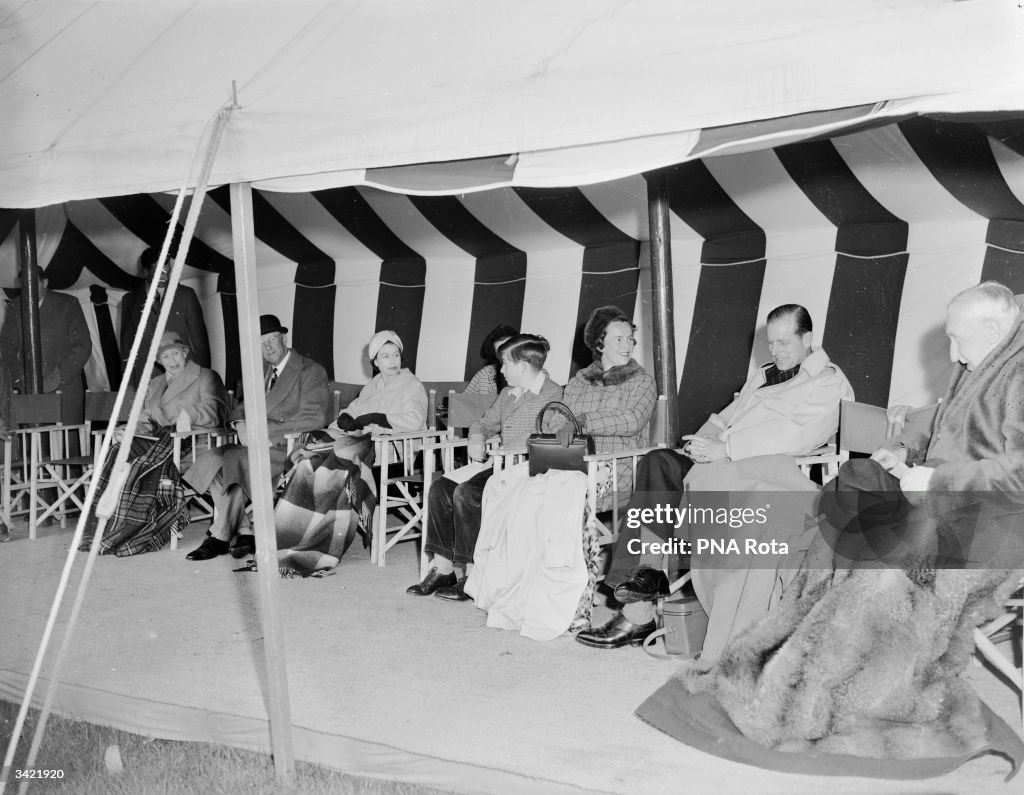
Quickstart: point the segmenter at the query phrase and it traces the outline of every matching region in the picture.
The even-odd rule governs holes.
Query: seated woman
[[[649,425],[657,400],[655,380],[633,357],[635,327],[627,315],[616,306],[603,306],[593,311],[584,328],[584,342],[593,354],[594,363],[578,371],[565,387],[564,400],[580,422],[585,433],[591,435],[598,453],[612,452],[646,447],[649,439]],[[598,511],[610,510],[617,499],[627,502],[632,492],[632,467],[629,460],[617,462],[616,492],[604,492],[598,503]],[[571,435],[572,425],[566,422],[561,433]]]
[[[375,375],[323,435],[293,453],[295,464],[286,488],[275,509],[275,524],[280,568],[283,573],[306,575],[331,569],[337,566],[358,530],[370,537],[377,490],[370,468],[375,460],[372,434],[388,429],[398,432],[424,429],[427,410],[427,397],[423,385],[402,363],[403,342],[394,331],[378,331],[371,339],[367,347]]]
[[[568,630],[587,628],[597,581],[600,550],[596,533],[584,519],[586,480],[582,472],[550,472],[530,478],[523,473],[506,472],[488,482],[483,523],[474,554],[476,565],[465,589],[476,601],[477,606],[488,611],[488,626],[518,630],[525,636],[540,640],[555,638]],[[647,446],[649,422],[656,403],[655,381],[631,356],[635,343],[633,326],[627,315],[614,305],[594,309],[584,328],[584,341],[593,354],[594,363],[576,373],[564,389],[564,401],[593,440],[599,453]],[[618,465],[617,491],[606,491],[599,500],[598,510],[609,510],[616,499],[628,500],[632,483],[632,468],[627,460]],[[562,442],[568,446],[575,429],[567,420],[558,431]]]
[[[150,381],[129,456],[130,468],[116,510],[106,525],[99,553],[126,556],[160,549],[170,538],[171,532],[178,532],[189,522],[179,471],[174,467],[172,430],[179,429],[215,428],[224,425],[228,411],[227,395],[219,375],[191,360],[191,351],[176,332],[166,332],[161,339],[156,360],[164,367],[164,373],[154,373]],[[116,456],[116,446],[108,453],[100,478],[97,500],[108,484],[110,472]],[[98,521],[94,513],[86,524],[85,540],[79,549],[88,549]],[[115,440],[119,445],[123,438],[123,428],[115,431]]]
[[[408,588],[407,593],[416,596],[436,595],[447,600],[464,601],[469,598],[464,591],[468,567],[473,561],[473,553],[480,527],[482,490],[494,470],[477,465],[478,472],[462,483],[444,476],[431,486],[429,500],[429,514],[425,550],[433,556],[433,565],[424,580]],[[527,437],[535,431],[537,414],[547,403],[562,399],[562,387],[552,382],[543,368],[549,348],[547,340],[537,335],[519,334],[501,346],[502,372],[508,384],[482,418],[470,427],[468,452],[472,462],[482,462],[486,456],[485,444],[488,439],[499,438],[503,447],[512,452],[525,451]]]
[[[499,350],[507,340],[520,333],[508,325],[500,324],[490,331],[481,345],[481,357],[489,362],[476,372],[465,389],[465,393],[478,394],[499,394],[507,385],[501,373],[501,364]]]

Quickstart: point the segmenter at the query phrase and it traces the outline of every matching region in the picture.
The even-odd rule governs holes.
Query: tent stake
[[[678,386],[675,363],[674,326],[674,306],[672,281],[671,238],[667,178],[665,169],[646,172],[648,203],[650,250],[654,311],[653,324],[655,376],[658,393],[666,396],[668,404],[664,440],[651,440],[654,444],[663,441],[671,447],[679,443],[677,400]]]
[[[264,651],[267,673],[271,744],[277,782],[289,785],[294,777],[294,757],[285,649],[281,624],[276,537],[274,530],[268,432],[260,341],[252,189],[250,183],[233,183],[230,188],[230,200],[234,257],[238,302],[238,320],[244,396],[246,439],[242,440],[248,447],[258,578]]]

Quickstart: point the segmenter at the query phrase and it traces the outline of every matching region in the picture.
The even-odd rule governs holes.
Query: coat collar
[[[586,383],[599,386],[611,386],[623,383],[644,372],[644,368],[631,358],[626,364],[615,366],[606,371],[602,367],[600,362],[596,361],[587,367],[578,371],[576,375]]]
[[[831,362],[827,354],[822,347],[815,349],[801,362],[800,367],[801,372],[805,372],[811,378],[817,377],[827,366],[831,366]],[[761,367],[762,373],[772,366],[771,361]]]
[[[191,386],[200,376],[200,367],[195,361],[188,361],[179,375],[174,380],[168,380],[165,374],[153,378],[151,384],[156,387],[155,392],[160,395],[160,402],[166,402]]]
[[[305,358],[292,348],[282,370],[279,367],[279,374],[276,382],[267,394],[268,412],[271,406],[276,406],[289,393],[305,363]],[[265,361],[265,373],[270,366]]]

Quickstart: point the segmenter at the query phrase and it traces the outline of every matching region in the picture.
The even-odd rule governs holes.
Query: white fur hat
[[[374,334],[368,344],[368,351],[370,360],[373,361],[382,346],[389,342],[395,344],[399,351],[403,351],[403,343],[397,334],[391,330],[382,330]]]

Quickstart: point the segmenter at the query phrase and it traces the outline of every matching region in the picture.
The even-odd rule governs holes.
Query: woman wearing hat
[[[190,351],[175,331],[163,334],[156,361],[165,369],[163,373],[153,372],[139,419],[138,434],[132,439],[129,457],[129,474],[122,489],[117,508],[105,527],[99,554],[131,555],[160,549],[170,538],[170,533],[179,531],[189,522],[179,472],[174,465],[172,432],[176,429],[216,428],[223,425],[228,414],[227,395],[220,377],[210,369],[201,367],[190,359]],[[115,456],[113,449],[107,456],[99,483],[100,494],[106,488]],[[88,549],[96,526],[96,516],[90,515],[81,549]],[[120,443],[123,437],[123,430],[119,428],[114,438]]]
[[[306,574],[335,567],[359,529],[367,538],[372,531],[373,510],[376,504],[376,487],[370,468],[374,460],[372,434],[384,430],[411,431],[425,428],[427,397],[422,383],[402,363],[402,341],[394,331],[386,330],[375,333],[367,346],[375,374],[359,394],[319,438],[292,454],[296,463],[286,489],[274,510],[280,569]]]
[[[212,370],[199,366],[191,357],[191,351],[176,332],[168,332],[163,335],[157,354],[157,362],[165,369],[163,374],[154,373],[149,383],[140,422],[148,422],[154,429],[172,425],[182,425],[188,428],[222,426],[227,415],[227,395],[220,377]]]

